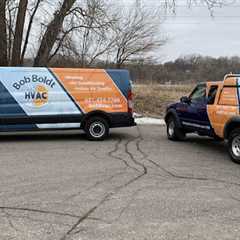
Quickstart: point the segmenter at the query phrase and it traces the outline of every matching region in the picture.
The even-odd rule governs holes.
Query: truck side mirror
[[[180,100],[182,103],[186,103],[189,104],[191,101],[189,97],[188,96],[184,96],[183,97],[182,96]]]

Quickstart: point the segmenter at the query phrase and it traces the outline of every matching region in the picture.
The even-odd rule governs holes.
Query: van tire
[[[240,129],[235,129],[229,134],[228,141],[228,151],[231,157],[232,161],[238,164],[240,164]]]
[[[185,139],[186,135],[184,131],[180,128],[177,126],[176,119],[172,116],[171,115],[168,119],[166,125],[167,123],[167,136],[169,140],[176,141],[181,141]]]
[[[88,119],[84,125],[84,130],[86,134],[88,139],[94,141],[101,141],[105,139],[109,136],[109,125],[107,121],[104,118],[95,116]]]

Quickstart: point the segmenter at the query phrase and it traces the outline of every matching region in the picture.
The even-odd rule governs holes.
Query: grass
[[[156,117],[163,117],[165,112],[166,106],[170,103],[171,103],[180,99],[180,97],[188,95],[191,91],[193,87],[192,85],[159,85],[155,84],[151,85],[140,84],[138,85],[134,85],[133,89],[134,95],[134,111],[145,116]]]

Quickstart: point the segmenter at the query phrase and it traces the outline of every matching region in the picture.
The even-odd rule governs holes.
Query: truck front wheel
[[[234,162],[240,164],[240,129],[235,129],[229,134],[228,143],[228,150],[231,157]]]
[[[89,140],[100,141],[104,140],[105,139],[109,136],[109,125],[107,121],[104,118],[100,117],[90,117],[86,122],[84,128],[85,133],[86,133]]]
[[[167,135],[169,140],[176,141],[184,140],[185,138],[185,134],[183,130],[177,126],[175,118],[171,116],[171,117],[168,118],[167,123]]]

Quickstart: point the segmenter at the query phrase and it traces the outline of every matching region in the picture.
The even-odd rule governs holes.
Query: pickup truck
[[[168,139],[173,141],[184,140],[187,133],[196,133],[201,136],[208,136],[218,140],[227,140],[228,151],[233,161],[240,164],[240,84],[240,74],[229,74],[225,76],[223,81],[200,83],[193,89],[189,96],[182,97],[179,102],[171,104],[166,109],[165,121],[167,126],[167,133]]]

